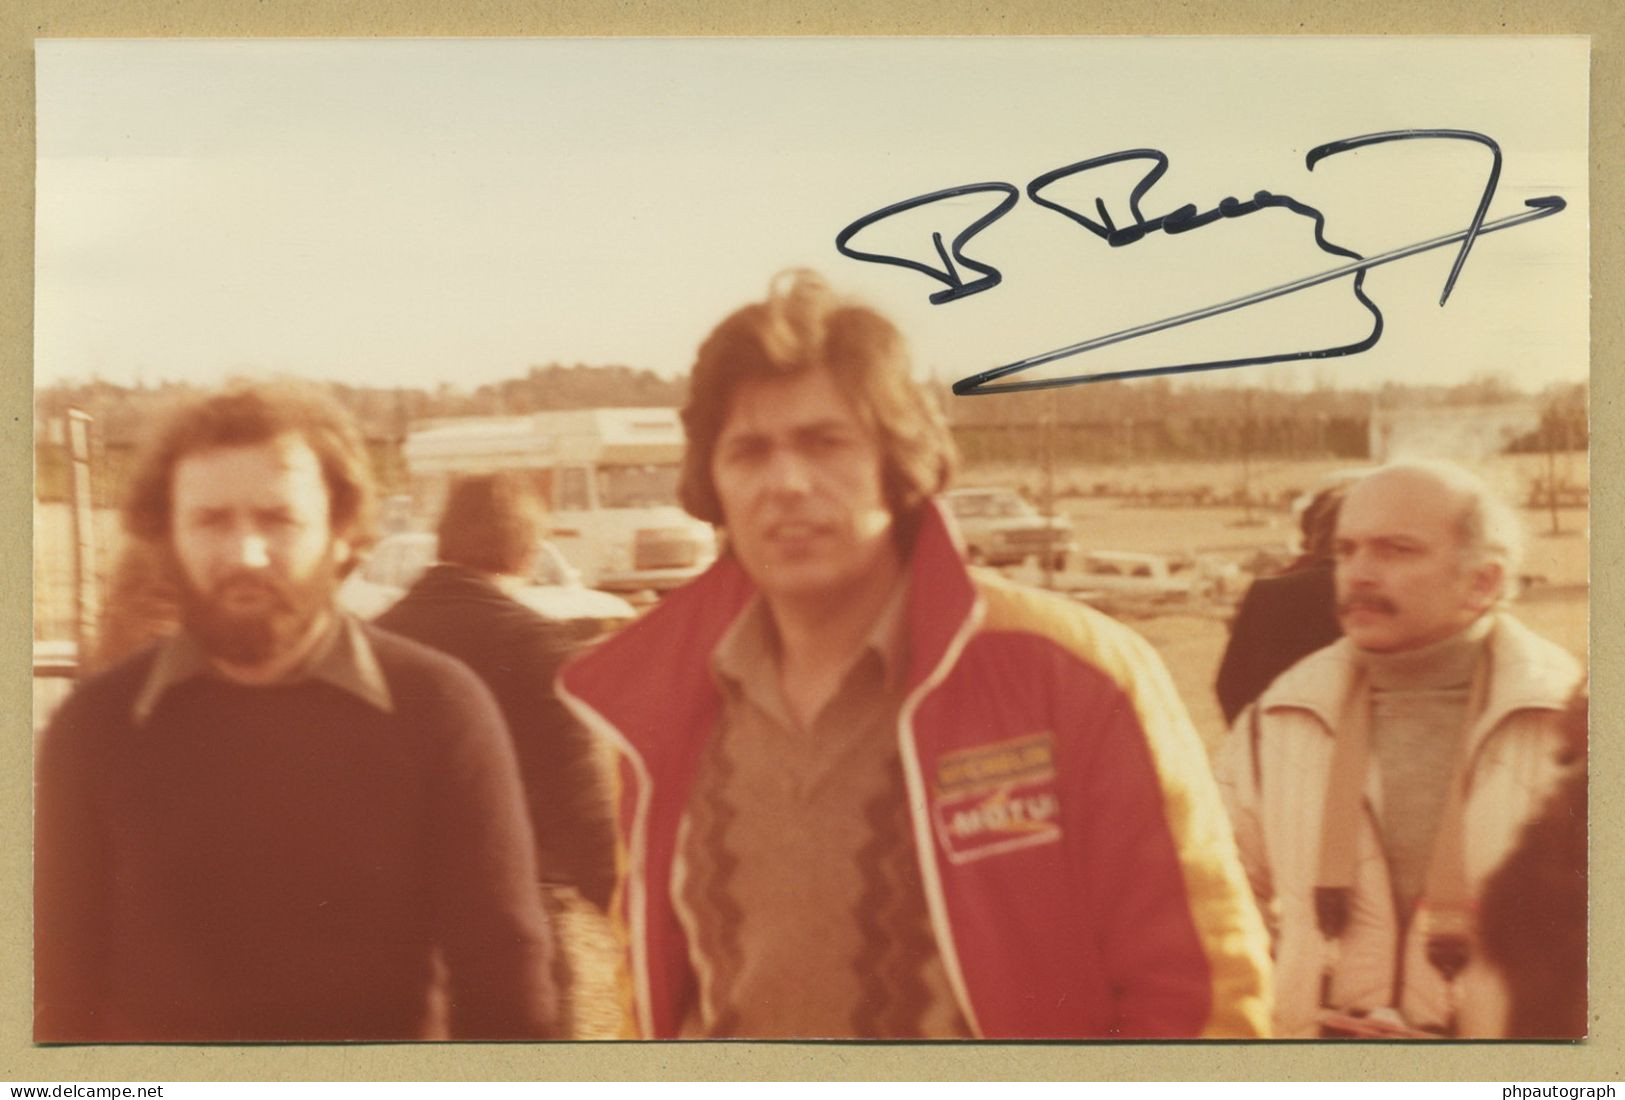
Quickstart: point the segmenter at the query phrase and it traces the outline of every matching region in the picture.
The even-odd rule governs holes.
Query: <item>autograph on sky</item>
[[[1307,152],[1307,170],[1328,156],[1368,146],[1415,139],[1462,141],[1481,144],[1491,152],[1492,162],[1480,201],[1467,228],[1368,257],[1326,240],[1322,211],[1291,197],[1260,190],[1247,202],[1229,196],[1204,212],[1191,203],[1147,220],[1139,203],[1166,172],[1170,159],[1158,149],[1132,149],[1089,158],[1043,174],[1029,182],[1025,193],[1032,202],[1061,214],[1115,248],[1131,246],[1157,231],[1171,236],[1195,231],[1222,219],[1241,218],[1267,208],[1281,208],[1312,221],[1315,242],[1322,251],[1350,261],[1319,273],[1188,312],[1082,341],[967,376],[953,384],[955,394],[967,395],[1053,388],[1074,384],[1351,355],[1373,348],[1383,332],[1383,314],[1362,289],[1366,270],[1459,242],[1460,246],[1439,301],[1444,306],[1478,236],[1544,218],[1565,209],[1562,197],[1548,196],[1527,200],[1525,211],[1488,222],[1484,221],[1500,177],[1502,154],[1495,140],[1478,132],[1444,129],[1416,129],[1369,134],[1326,143]],[[1372,317],[1372,329],[1361,340],[1338,346],[1229,359],[1030,380],[997,381],[1041,365],[1241,309],[1350,276],[1354,295]],[[1003,280],[999,269],[964,254],[966,243],[1017,205],[1019,189],[1004,181],[956,186],[894,203],[848,224],[836,237],[836,249],[848,258],[909,268],[947,285],[929,296],[933,304],[943,304],[996,287]],[[959,232],[946,247],[940,232],[931,233],[940,268],[903,257],[850,248],[851,239],[862,230],[892,216],[977,192],[1002,195],[993,209]],[[1150,165],[1128,195],[1133,224],[1115,226],[1103,199],[1095,197],[1095,218],[1066,206],[1042,194],[1055,183],[1100,167],[1125,162],[1143,162]]]

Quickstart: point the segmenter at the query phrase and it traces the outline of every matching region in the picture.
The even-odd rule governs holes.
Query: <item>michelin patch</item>
[[[963,863],[1012,850],[1060,840],[1060,800],[1057,793],[1053,734],[1044,732],[946,754],[938,760],[932,778],[934,820],[940,842],[952,863]]]

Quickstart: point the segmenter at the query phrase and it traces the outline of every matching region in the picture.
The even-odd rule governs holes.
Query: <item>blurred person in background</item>
[[[155,547],[138,539],[125,538],[118,549],[107,585],[107,594],[99,609],[95,642],[81,673],[88,674],[114,665],[137,651],[173,634],[179,629],[180,611],[177,592],[161,555]]]
[[[1558,761],[1565,775],[1538,815],[1525,828],[1516,847],[1487,883],[1481,908],[1481,934],[1487,959],[1502,971],[1509,989],[1510,1005],[1506,1037],[1520,1039],[1578,1039],[1587,1036],[1587,954],[1588,838],[1587,696],[1578,691],[1565,715],[1564,742]]]
[[[1216,690],[1226,723],[1230,722],[1280,674],[1302,658],[1336,640],[1342,633],[1337,617],[1333,572],[1333,535],[1344,486],[1335,486],[1317,492],[1300,516],[1303,550],[1299,557],[1280,574],[1255,580],[1249,587],[1237,609],[1217,677]]]
[[[37,751],[35,818],[35,1039],[43,1042],[411,1039],[437,1037],[442,1023],[459,1038],[534,1038],[551,1034],[548,927],[535,890],[534,857],[512,750],[491,693],[459,662],[344,616],[333,602],[337,584],[372,538],[373,488],[366,450],[351,419],[322,395],[291,384],[242,385],[188,401],[158,431],[129,487],[124,524],[157,555],[178,601],[180,631],[83,682],[53,716]]]
[[[1393,463],[1352,484],[1341,505],[1335,535],[1337,610],[1345,638],[1305,658],[1282,675],[1239,717],[1219,753],[1217,767],[1247,871],[1275,938],[1276,1036],[1497,1037],[1505,1032],[1508,1007],[1505,983],[1485,958],[1476,921],[1486,879],[1503,860],[1562,775],[1563,711],[1582,674],[1575,657],[1527,629],[1501,607],[1515,586],[1523,539],[1519,517],[1472,473],[1449,463]]]
[[[575,648],[576,631],[521,604],[512,594],[527,581],[546,530],[545,507],[523,474],[503,473],[463,478],[452,486],[438,528],[438,562],[419,578],[403,598],[376,620],[377,625],[446,653],[470,667],[491,690],[504,714],[518,760],[538,858],[538,871],[550,912],[556,917],[572,905],[571,890],[601,911],[607,911],[614,882],[614,840],[607,785],[592,739],[561,704],[552,686],[560,664]],[[569,1003],[570,968],[565,950],[556,952],[555,975]]]
[[[1156,653],[1130,630],[1078,603],[965,568],[962,546],[938,502],[953,467],[952,443],[940,413],[912,380],[903,336],[880,313],[837,297],[817,275],[796,271],[776,279],[769,296],[726,317],[700,347],[683,416],[687,437],[681,496],[690,513],[726,528],[728,551],[714,567],[561,673],[561,692],[579,715],[621,747],[621,924],[628,932],[629,1032],[646,1037],[1256,1037],[1267,1017],[1265,941],[1200,742]]]

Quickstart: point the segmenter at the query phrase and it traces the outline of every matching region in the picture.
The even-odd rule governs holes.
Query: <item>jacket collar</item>
[[[1562,710],[1580,678],[1580,664],[1565,650],[1531,631],[1507,613],[1497,613],[1487,640],[1491,655],[1490,692],[1486,708],[1475,729],[1474,738],[1478,740],[1510,714],[1525,709]],[[1295,664],[1264,692],[1257,705],[1263,712],[1283,708],[1309,710],[1330,730],[1336,730],[1345,696],[1351,688],[1357,661],[1356,649],[1347,638],[1342,638]]]
[[[563,685],[639,745],[639,732],[669,729],[673,699],[695,691],[716,691],[708,671],[711,654],[757,591],[733,554],[725,554],[699,578],[667,594],[652,611],[564,668]],[[909,596],[904,614],[907,660],[904,691],[912,690],[932,673],[976,604],[976,587],[963,563],[959,535],[939,502],[929,501],[922,508],[907,568]],[[647,669],[651,677],[644,690],[626,691],[625,669]]]
[[[965,566],[963,547],[957,530],[941,502],[933,499],[923,507],[909,563],[909,600],[906,616],[909,643],[906,688],[910,692],[934,672],[967,618],[973,614],[978,597],[975,583]]]
[[[337,615],[327,634],[304,663],[276,683],[281,684],[320,680],[342,689],[385,713],[393,712],[393,699],[379,661],[359,621],[348,615]],[[137,726],[145,724],[169,690],[191,679],[216,675],[205,651],[190,634],[183,630],[164,640],[132,706],[132,715]]]
[[[499,583],[489,574],[457,564],[440,562],[431,565],[414,583],[408,591],[426,595],[440,595],[453,594],[463,597],[475,595],[508,598]]]

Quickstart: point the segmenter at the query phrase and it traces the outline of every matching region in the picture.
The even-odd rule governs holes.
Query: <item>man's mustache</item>
[[[219,600],[229,593],[232,589],[240,586],[269,594],[280,608],[290,608],[293,602],[291,593],[273,578],[262,574],[246,572],[237,572],[229,575],[217,581],[210,589],[209,598],[213,600]]]
[[[1337,615],[1342,616],[1356,609],[1362,609],[1392,615],[1398,612],[1397,606],[1391,601],[1383,597],[1374,595],[1356,595],[1339,602],[1337,606]]]

